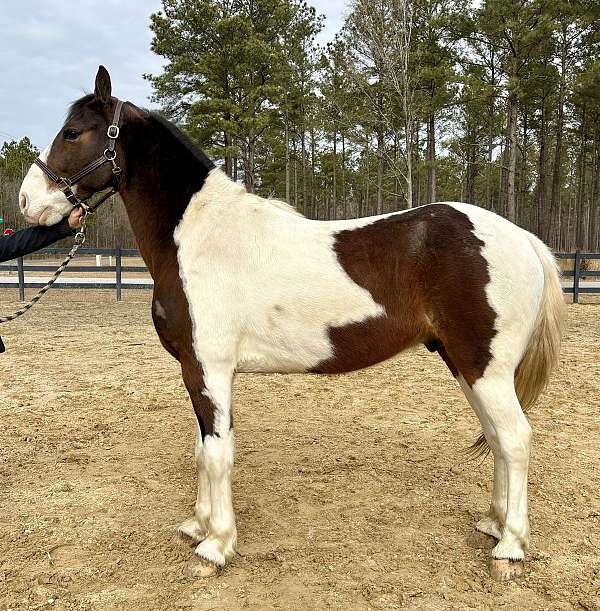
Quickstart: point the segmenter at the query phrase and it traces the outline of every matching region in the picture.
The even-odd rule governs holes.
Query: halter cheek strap
[[[91,214],[96,211],[98,207],[119,190],[121,175],[122,171],[116,161],[116,142],[120,134],[120,118],[124,102],[118,99],[112,121],[107,130],[108,144],[102,155],[82,168],[77,172],[68,178],[61,177],[53,171],[38,157],[34,162],[51,181],[55,183],[74,207],[80,206],[86,214]],[[94,194],[84,200],[80,199],[71,188],[86,177],[107,163],[112,164],[113,184],[109,191],[102,196],[93,206],[87,203]]]

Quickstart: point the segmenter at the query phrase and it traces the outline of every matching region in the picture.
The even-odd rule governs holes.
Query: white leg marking
[[[210,486],[204,460],[204,450],[200,427],[197,423],[197,432],[195,450],[195,456],[197,468],[197,496],[194,509],[194,516],[184,521],[178,528],[178,532],[188,537],[193,541],[197,543],[203,540],[207,535],[211,510],[210,490]]]
[[[207,537],[196,547],[195,554],[219,566],[223,565],[234,555],[237,536],[232,499],[231,478],[234,456],[234,434],[230,427],[231,385],[232,377],[229,368],[224,368],[224,373],[213,373],[215,369],[204,365],[206,393],[215,407],[214,435],[207,435],[204,440],[202,452],[204,471],[202,482],[199,481],[199,492],[205,493],[208,484],[210,500],[210,512]],[[202,498],[199,509],[202,515],[206,516],[206,504]]]
[[[203,532],[206,534],[210,517],[211,508],[210,493],[210,486],[208,476],[205,465],[204,454],[204,450],[202,438],[199,426],[197,426],[197,434],[195,452],[195,456],[196,460],[198,481],[197,486],[197,497],[195,505],[195,516]]]
[[[460,374],[457,379],[466,397],[480,421],[484,434],[493,454],[494,460],[493,490],[490,508],[487,515],[480,520],[476,526],[478,530],[499,540],[502,533],[502,527],[505,521],[507,498],[507,471],[493,427],[487,416],[485,408],[464,378]]]
[[[524,551],[529,543],[529,528],[527,512],[527,480],[531,440],[531,428],[523,413],[515,392],[512,377],[495,377],[488,374],[475,383],[472,390],[478,401],[485,419],[489,424],[490,437],[493,445],[497,445],[497,452],[501,462],[495,466],[499,474],[495,478],[495,491],[492,507],[501,522],[504,515],[500,540],[492,552],[492,557],[519,560],[524,557]]]

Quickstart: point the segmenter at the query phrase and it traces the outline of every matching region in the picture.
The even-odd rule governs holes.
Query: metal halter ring
[[[114,161],[116,157],[117,154],[115,150],[111,150],[107,148],[104,152],[103,154],[105,158],[109,161]]]

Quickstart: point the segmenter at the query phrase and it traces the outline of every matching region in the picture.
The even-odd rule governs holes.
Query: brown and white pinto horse
[[[536,400],[558,359],[563,301],[555,260],[539,239],[485,209],[458,203],[437,203],[402,212],[367,218],[328,222],[309,220],[280,202],[251,195],[221,172],[179,130],[159,116],[127,103],[122,108],[121,127],[115,149],[122,176],[119,188],[143,257],[155,282],[152,316],[162,344],[181,363],[182,375],[197,417],[198,492],[193,516],[180,525],[179,533],[195,542],[194,573],[208,576],[232,558],[237,541],[231,489],[234,443],[231,412],[232,381],[236,372],[346,372],[374,365],[419,342],[441,355],[479,418],[495,462],[493,493],[489,512],[475,527],[498,540],[492,552],[492,574],[503,580],[521,573],[528,541],[527,483],[531,430],[522,410]],[[60,132],[41,157],[57,176],[71,176],[102,153],[117,101],[111,94],[110,76],[101,66],[96,78],[95,92],[74,103]],[[23,182],[20,199],[23,214],[31,223],[54,224],[73,208],[56,185],[34,164]],[[81,199],[114,184],[109,163],[89,174],[73,188]]]

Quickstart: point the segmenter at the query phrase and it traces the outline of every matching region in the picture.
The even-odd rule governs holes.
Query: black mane
[[[191,139],[190,137],[174,124],[157,112],[144,111],[148,113],[150,120],[155,122],[172,136],[198,161],[204,166],[210,169],[217,167],[205,154]]]

